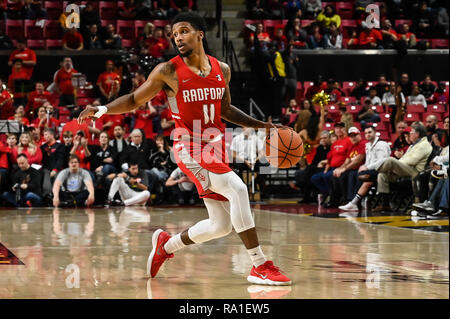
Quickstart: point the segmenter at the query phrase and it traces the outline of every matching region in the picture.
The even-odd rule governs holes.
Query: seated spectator
[[[360,78],[356,84],[355,88],[354,88],[350,94],[350,96],[352,96],[356,98],[358,100],[365,96],[368,96],[369,91],[368,88],[367,81],[362,78]]]
[[[42,154],[41,150],[34,142],[29,132],[23,132],[20,136],[18,145],[12,149],[12,157],[13,163],[17,163],[18,155],[23,153],[27,156],[29,164],[36,164],[41,165],[42,161]]]
[[[430,100],[432,97],[436,89],[436,86],[432,83],[431,78],[432,77],[428,74],[426,75],[425,76],[424,81],[420,83],[419,88],[419,92],[427,99],[425,100]]]
[[[147,201],[150,197],[150,193],[148,189],[148,178],[146,173],[140,168],[138,163],[134,162],[130,162],[127,170],[121,173],[115,174],[111,174],[107,177],[113,180],[108,195],[106,205],[109,206],[115,205],[114,198],[117,192],[119,192],[121,200],[125,206],[129,206],[138,204],[141,205],[145,205]]]
[[[45,90],[45,88],[43,82],[38,81],[40,82],[36,82],[35,87],[35,91],[31,92],[28,98],[28,102],[26,106],[26,113],[31,112],[31,114],[33,114],[34,119],[37,115],[38,108],[42,106],[45,102],[50,102],[51,100],[51,93]]]
[[[439,82],[436,90],[433,94],[431,98],[431,103],[435,104],[448,104],[449,102],[449,93],[447,89],[446,91],[446,87],[444,82]],[[0,98],[1,100],[1,96]],[[1,102],[0,104],[1,106]]]
[[[41,191],[41,177],[38,171],[30,166],[27,156],[24,154],[20,154],[17,159],[19,170],[16,171],[12,178],[13,187],[11,191],[3,193],[3,198],[16,207],[25,207],[40,206],[42,202],[42,198],[40,197]]]
[[[335,23],[337,28],[340,28],[341,24],[341,18],[336,12],[336,11],[335,7],[329,4],[327,5],[326,5],[323,11],[319,13],[316,19],[316,20],[320,25],[323,29],[329,29],[330,27],[331,22]]]
[[[33,20],[46,19],[47,15],[46,11],[43,7],[43,1],[41,0],[29,0],[29,4],[26,9],[27,10],[26,17],[28,19]]]
[[[29,126],[29,121],[25,116],[25,109],[23,105],[19,105],[16,109],[15,114],[9,118],[7,119],[11,120],[15,120],[17,121],[24,126]]]
[[[390,158],[386,159],[378,169],[377,183],[377,190],[383,202],[372,211],[376,212],[389,210],[389,198],[390,196],[389,183],[395,181],[400,177],[409,177],[413,178],[424,169],[428,158],[431,153],[432,148],[426,137],[426,129],[421,123],[413,123],[411,126],[410,139],[412,144],[400,159]],[[417,194],[415,183],[413,183],[413,188],[414,194]]]
[[[176,168],[170,175],[165,184],[165,186],[169,188],[174,198],[176,198],[178,205],[184,205],[186,202],[191,205],[195,204],[194,194],[195,190],[194,183],[190,180],[188,176],[186,176],[180,168]]]
[[[117,172],[116,166],[117,164],[117,157],[118,155],[115,151],[112,146],[109,145],[109,138],[108,133],[104,131],[100,133],[98,145],[93,145],[90,147],[91,157],[90,156],[91,165],[90,170],[95,172],[97,184],[100,184],[104,179],[104,177]]]
[[[336,168],[333,172],[333,177],[331,177],[331,195],[330,202],[325,207],[329,208],[332,207],[337,208],[342,200],[349,201],[356,195],[357,189],[357,175],[359,167],[364,163],[365,157],[365,146],[367,141],[362,138],[359,129],[355,127],[351,127],[348,132],[348,135],[352,144],[348,151],[346,158],[343,164]]]
[[[113,24],[108,24],[106,28],[106,34],[103,40],[103,47],[104,49],[117,50],[121,48],[122,46],[121,40],[121,36],[116,33],[115,32],[115,28]]]
[[[307,44],[306,43],[308,35],[306,30],[305,29],[301,27],[301,22],[300,18],[295,18],[294,20],[290,19],[286,25],[285,29],[285,33],[289,44],[292,44],[295,49],[303,48],[307,48]]]
[[[90,26],[95,25],[96,25],[98,29],[101,25],[101,22],[98,10],[96,10],[93,6],[93,2],[91,1],[87,1],[84,8],[81,10],[80,17],[80,25],[81,31],[85,33],[90,27]]]
[[[409,133],[411,132],[411,127],[407,127],[407,124],[403,121],[401,121],[397,123],[397,128],[398,136],[393,143],[391,156],[395,158],[399,159],[404,155],[411,144],[412,144],[409,137]]]
[[[264,31],[264,27],[262,23],[258,23],[250,29],[253,31],[250,36],[249,39],[249,47],[253,48],[255,44],[255,34],[258,38],[261,48],[266,49],[268,49],[268,46],[271,40],[269,34],[265,32]]]
[[[449,117],[448,115],[444,117],[443,122],[443,129],[439,131],[443,133],[441,135],[437,129],[435,134],[432,135],[432,140],[434,144],[438,147],[442,148],[445,147],[449,145]]]
[[[388,110],[391,115],[391,117],[395,118],[396,110],[396,98],[395,100],[396,94],[396,86],[394,82],[390,82],[392,83],[389,86],[389,91],[383,94],[382,97],[381,104]],[[402,91],[397,94],[400,96],[402,108],[406,105],[406,101]]]
[[[308,100],[313,100],[311,99],[315,96],[314,95],[320,92],[324,89],[322,86],[322,82],[323,80],[321,76],[320,75],[314,80],[313,85],[314,86],[311,86],[306,90],[305,95],[305,99]]]
[[[414,85],[412,91],[411,96],[410,94],[407,98],[407,104],[412,105],[423,105],[425,108],[426,110],[427,106],[427,103],[425,98],[424,95],[420,94],[420,90],[418,85]]]
[[[27,75],[25,78],[29,79],[32,77],[33,71],[37,61],[35,51],[26,47],[25,40],[21,39],[16,39],[16,49],[9,55],[8,66],[13,67],[15,61],[19,59],[22,63],[22,68]],[[13,89],[13,86],[8,86],[12,89]]]
[[[137,5],[135,0],[125,0],[118,8],[118,15],[119,19],[124,20],[134,20],[136,16],[137,12]]]
[[[405,23],[404,23],[399,26],[399,31],[397,35],[398,39],[403,41],[406,43],[406,47],[412,49],[410,48],[415,48],[417,44],[417,40],[415,34],[411,32],[409,32],[409,24]]]
[[[382,40],[382,36],[381,32],[374,28],[369,28],[366,22],[364,20],[362,23],[362,30],[359,37],[359,48],[362,49],[378,49],[382,48],[380,44]]]
[[[83,123],[79,124],[77,120],[78,117],[81,112],[80,110],[73,110],[70,115],[71,117],[71,121],[67,122],[63,127],[61,134],[61,142],[63,142],[63,136],[66,131],[70,131],[72,133],[72,137],[73,136],[77,135],[81,130],[83,132],[83,136],[85,137],[89,136],[89,129],[87,124],[83,121]]]
[[[412,91],[413,85],[413,84],[409,79],[409,77],[408,73],[404,72],[401,75],[400,81],[400,85],[403,93],[405,97],[410,96]]]
[[[107,131],[110,138],[111,139],[115,138],[114,137],[114,128],[117,126],[121,126],[124,130],[125,126],[125,119],[123,114],[106,114],[104,115],[103,126],[103,130]]]
[[[339,206],[339,209],[346,211],[359,211],[359,206],[362,200],[368,193],[373,184],[376,182],[377,176],[377,170],[388,157],[389,159],[391,151],[389,145],[385,142],[380,140],[376,135],[376,129],[371,126],[365,129],[365,137],[367,141],[365,148],[365,163],[358,168],[358,177],[359,181],[358,184],[359,188],[356,194],[353,198],[347,197],[352,200],[345,205]]]
[[[147,54],[153,57],[162,61],[163,56],[165,52],[165,51],[169,49],[169,43],[165,37],[163,35],[163,29],[159,27],[157,28],[156,28],[152,37],[146,40],[147,50]]]
[[[8,78],[8,86],[10,89],[14,96],[13,102],[15,106],[26,103],[27,87],[26,82],[30,80],[29,72],[24,69],[23,66],[22,60],[16,59],[14,62],[13,67],[11,73]]]
[[[171,149],[168,142],[163,135],[158,135],[155,139],[156,146],[157,150],[151,153],[149,160],[149,167],[152,167],[149,171],[149,191],[155,193],[157,197],[154,203],[158,203],[162,196],[164,191],[163,187],[170,173],[176,168],[176,164],[171,160]]]
[[[341,33],[334,22],[330,22],[329,32],[324,35],[324,48],[327,49],[341,49],[342,47],[342,40],[343,38]]]
[[[69,57],[65,57],[62,64],[61,68],[56,72],[53,81],[56,92],[60,94],[59,99],[59,106],[63,106],[76,105],[75,93],[75,89],[72,83],[72,77],[74,73],[78,73],[78,71],[73,68],[72,59]]]
[[[90,206],[95,202],[94,187],[91,176],[88,171],[80,167],[80,160],[77,155],[71,154],[69,158],[69,167],[59,172],[53,186],[53,203],[54,207],[79,207]]]
[[[318,146],[313,159],[311,163],[304,168],[305,169],[297,170],[295,173],[294,181],[289,181],[289,186],[293,189],[297,191],[301,191],[302,198],[301,203],[307,203],[313,201],[312,193],[314,189],[314,186],[311,182],[311,177],[315,174],[322,172],[327,161],[326,162],[327,155],[330,149],[330,133],[326,130],[321,132],[319,146]]]
[[[317,24],[312,24],[310,27],[309,36],[308,34],[307,40],[308,48],[311,49],[322,49],[324,46],[324,38],[321,32],[320,31],[320,26]]]
[[[298,133],[307,128],[308,123],[309,119],[314,112],[314,114],[316,113],[315,109],[311,107],[311,102],[307,99],[306,99],[302,101],[302,104],[300,110],[299,109],[298,114],[294,127],[294,131]]]
[[[301,2],[303,2],[303,6],[302,10],[304,14],[304,16],[314,18],[322,11],[322,4],[321,0],[305,0]]]
[[[449,22],[448,7],[448,3],[445,7],[446,2],[445,1],[441,1],[436,11],[437,11],[437,13],[436,34],[443,37],[448,38],[449,34]]]
[[[434,20],[432,13],[432,9],[428,7],[427,1],[421,1],[420,5],[416,9],[412,16],[413,24],[413,29],[419,38],[425,38],[432,35],[432,29]]]
[[[347,42],[347,48],[350,49],[357,49],[360,47],[359,40],[360,38],[356,30],[352,30],[350,33],[349,31],[350,37]]]
[[[390,87],[390,83],[386,80],[386,76],[384,74],[380,74],[378,78],[378,82],[374,87],[376,90],[376,96],[380,97],[382,98],[384,94],[385,93],[389,92]]]
[[[347,109],[344,102],[340,102],[339,105],[339,112],[341,117],[339,120],[339,122],[341,122],[345,124],[345,130],[348,131],[353,126],[353,116],[351,113],[347,112]]]
[[[369,90],[369,93],[368,98],[370,98],[372,105],[381,105],[382,103],[381,99],[377,95],[377,91],[375,87],[371,87]]]
[[[339,89],[337,81],[331,78],[327,80],[327,86],[324,91],[328,94],[330,95],[330,103],[337,103],[341,98],[344,95],[342,91]]]
[[[82,169],[86,169],[91,176],[93,181],[95,180],[95,176],[93,172],[90,171],[91,163],[91,156],[92,154],[88,146],[88,139],[83,130],[79,130],[74,136],[73,141],[73,146],[70,152],[71,155],[76,155],[79,160],[79,165]]]
[[[297,0],[290,0],[283,2],[285,14],[285,18],[287,19],[291,19],[293,18],[302,16],[303,1]],[[319,12],[320,10],[322,8],[319,8]]]
[[[60,171],[64,168],[64,164],[66,160],[64,150],[64,145],[58,142],[55,137],[56,133],[54,129],[50,128],[45,128],[43,134],[45,142],[40,148],[43,156],[42,161],[42,166],[41,173],[43,177],[42,193],[43,197],[50,197],[52,189],[52,185],[57,174]]]
[[[153,37],[153,35],[155,28],[154,24],[150,22],[148,22],[144,27],[141,34],[139,36],[137,40],[139,51],[141,55],[147,53],[146,43],[149,40]]]
[[[83,37],[81,33],[77,31],[76,27],[72,27],[69,31],[65,33],[63,37],[62,42],[63,49],[71,51],[80,51],[84,49],[84,41]]]
[[[160,116],[161,120],[161,127],[163,131],[163,134],[165,138],[169,143],[170,145],[171,141],[170,137],[172,132],[175,127],[175,121],[172,117],[172,114],[168,106],[161,112]]]
[[[71,149],[72,151],[73,145],[73,135],[71,131],[65,131],[62,135],[62,141],[61,143],[64,147],[63,152],[64,150],[64,163],[63,167],[66,168],[68,167],[69,160],[70,154]]]
[[[438,128],[438,120],[436,115],[432,114],[426,117],[425,122],[425,126],[427,133],[427,137],[428,141],[432,144],[433,150],[433,157],[438,155],[434,153],[439,153],[441,148],[446,146],[447,145],[442,145],[442,143],[448,142],[448,134],[446,138],[445,136],[446,134],[445,130]]]
[[[291,99],[290,98],[288,107],[282,109],[282,118],[281,122],[283,125],[290,126],[292,127],[295,123],[297,119],[300,108],[297,104],[296,100],[295,99]]]
[[[127,169],[130,162],[134,162],[138,164],[140,169],[145,170],[145,171],[149,170],[148,160],[150,156],[152,148],[154,150],[154,142],[151,140],[145,139],[143,132],[139,129],[134,129],[130,135],[131,143],[125,148],[124,153],[124,165],[121,166],[125,169]]]
[[[277,28],[274,33],[274,34],[271,39],[271,41],[275,46],[276,44],[277,48],[280,52],[284,52],[287,48],[287,38],[283,33],[283,29],[281,28]]]
[[[397,48],[396,43],[398,40],[398,35],[396,31],[392,28],[392,25],[389,19],[385,19],[381,21],[381,30],[380,30],[382,37],[382,48],[385,49],[392,49]]]
[[[15,109],[13,105],[13,95],[7,88],[7,87],[2,79],[0,77],[0,119],[8,119],[9,117],[14,115],[15,111]]]
[[[121,165],[124,163],[124,158],[126,153],[124,151],[127,147],[128,146],[128,142],[124,137],[125,132],[123,127],[119,125],[115,125],[113,129],[114,135],[113,139],[109,140],[109,144],[117,155],[117,158],[115,163],[116,169],[120,170]]]
[[[362,109],[358,112],[357,117],[357,119],[360,123],[362,128],[365,129],[367,125],[367,123],[371,123],[380,122],[381,120],[379,115],[376,111],[372,109],[372,105],[371,98],[367,97],[364,102],[362,106]]]
[[[446,183],[448,183],[448,177],[447,173],[448,169],[448,164],[449,148],[447,145],[442,151],[439,156],[437,156],[431,161],[430,165],[433,170],[431,174],[430,178],[437,181],[429,199],[417,204],[413,204],[413,208],[418,208],[427,211],[425,215],[436,216],[440,215],[440,213],[436,214],[441,207],[441,198],[445,195],[444,188]]]
[[[96,24],[91,24],[93,25],[89,25],[84,37],[83,37],[85,42],[84,47],[89,50],[103,49],[103,45],[101,40],[100,38],[100,34],[98,30],[98,25]]]
[[[11,153],[12,149],[15,145],[10,142],[9,143],[10,136],[12,136],[16,139],[15,135],[13,134],[8,134],[7,137],[7,142],[6,146],[1,140],[0,143],[0,191],[3,191],[4,187],[7,183],[7,178],[10,172],[10,161],[9,154]]]
[[[118,73],[115,72],[115,66],[113,60],[106,60],[106,71],[101,73],[97,79],[97,86],[101,94],[101,105],[105,105],[110,102],[116,99],[120,90],[121,82],[122,80]]]
[[[59,127],[60,123],[60,121],[53,116],[54,114],[53,107],[50,103],[46,102],[43,106],[39,107],[37,114],[37,118],[33,120],[32,124],[37,128],[43,133],[44,128],[51,128],[55,130]]]
[[[311,181],[314,185],[320,192],[319,197],[318,203],[323,205],[325,200],[328,196],[330,191],[331,183],[331,179],[333,175],[333,171],[344,163],[346,159],[349,150],[352,144],[350,139],[347,135],[347,133],[345,130],[345,124],[340,122],[335,124],[334,128],[337,139],[331,146],[330,150],[327,155],[327,160],[324,171],[315,174],[311,177]]]

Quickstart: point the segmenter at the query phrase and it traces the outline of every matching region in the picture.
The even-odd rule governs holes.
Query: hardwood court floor
[[[293,286],[275,288],[249,284],[246,279],[251,267],[250,260],[236,233],[204,244],[190,246],[179,252],[165,264],[156,278],[150,280],[146,275],[146,261],[151,248],[151,237],[154,230],[162,228],[174,234],[207,217],[205,207],[192,207],[89,209],[73,209],[55,210],[48,208],[25,210],[0,209],[0,299],[15,298],[256,298],[449,298],[449,234],[365,223],[349,219],[330,219],[271,211],[259,208],[253,209],[261,245],[265,254],[293,279]]]

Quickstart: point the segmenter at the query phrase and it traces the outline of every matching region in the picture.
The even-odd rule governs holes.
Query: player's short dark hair
[[[171,23],[173,27],[173,25],[180,22],[187,22],[191,24],[196,30],[206,32],[207,26],[206,28],[206,23],[203,17],[202,17],[197,13],[190,11],[192,12],[182,12],[176,15],[172,21]]]

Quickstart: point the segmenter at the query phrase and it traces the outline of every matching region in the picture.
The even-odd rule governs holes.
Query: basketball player
[[[231,104],[229,85],[231,74],[228,65],[205,53],[207,46],[205,39],[206,24],[202,17],[192,12],[185,12],[177,15],[172,22],[173,41],[180,54],[169,61],[157,65],[146,80],[136,91],[118,98],[105,106],[88,106],[77,119],[81,122],[84,118],[91,117],[98,118],[104,114],[115,114],[128,113],[153,98],[162,88],[167,94],[171,112],[176,124],[176,132],[174,138],[174,153],[178,166],[195,183],[199,194],[203,198],[210,219],[203,220],[186,230],[172,237],[166,232],[160,229],[155,232],[152,237],[153,247],[148,259],[147,273],[154,278],[165,260],[173,257],[175,252],[188,245],[201,243],[225,236],[230,233],[233,226],[245,245],[253,264],[248,281],[255,284],[274,285],[291,285],[291,280],[280,272],[273,262],[267,260],[260,247],[250,207],[246,185],[230,168],[223,159],[226,152],[214,152],[212,160],[205,155],[212,152],[202,152],[206,144],[220,143],[219,149],[223,149],[223,140],[221,134],[215,138],[206,140],[204,136],[206,130],[224,132],[224,125],[220,118],[244,127],[261,128],[269,129],[275,127],[273,124],[259,121],[242,112]]]

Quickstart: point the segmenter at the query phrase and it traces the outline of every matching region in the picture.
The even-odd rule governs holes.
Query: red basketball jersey
[[[175,67],[178,79],[178,91],[175,97],[168,97],[169,106],[171,110],[172,116],[175,121],[176,133],[184,134],[188,133],[192,138],[199,138],[203,137],[210,140],[209,136],[202,136],[206,129],[212,128],[216,129],[223,133],[224,131],[224,125],[221,119],[221,101],[225,91],[226,83],[218,61],[214,57],[207,55],[212,69],[208,76],[202,77],[190,70],[181,57],[177,56],[170,60]],[[215,130],[207,130],[210,132]]]

